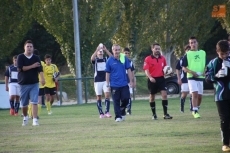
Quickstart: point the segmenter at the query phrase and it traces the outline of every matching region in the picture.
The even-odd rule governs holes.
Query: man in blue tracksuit
[[[114,104],[115,120],[116,122],[120,122],[124,120],[126,114],[125,110],[127,105],[129,101],[130,95],[127,77],[126,74],[126,70],[127,70],[130,82],[130,85],[132,88],[134,80],[131,70],[131,68],[130,63],[128,59],[125,55],[120,53],[121,51],[120,46],[116,44],[115,43],[112,47],[113,56],[112,56],[107,60],[106,65],[106,79],[107,87],[110,88],[112,97]]]

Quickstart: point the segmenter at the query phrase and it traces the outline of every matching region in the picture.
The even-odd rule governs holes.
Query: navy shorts
[[[30,102],[30,103],[35,104],[39,103],[38,102],[39,86],[39,84],[37,83],[33,84],[23,85],[20,85],[21,98],[20,96],[21,105],[24,107],[29,105],[29,100]]]

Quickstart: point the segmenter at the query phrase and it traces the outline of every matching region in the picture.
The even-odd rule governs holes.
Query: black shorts
[[[166,86],[165,79],[164,77],[155,77],[157,78],[153,78],[157,81],[155,83],[151,82],[148,78],[148,89],[150,93],[151,94],[155,94],[160,91],[165,90],[167,90]]]
[[[44,88],[39,88],[39,96],[41,96],[45,95],[45,93]]]
[[[56,88],[55,87],[51,88],[46,87],[44,88],[45,94],[55,95],[56,93]]]

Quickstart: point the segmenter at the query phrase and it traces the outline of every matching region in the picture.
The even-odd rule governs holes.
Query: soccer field
[[[112,118],[108,118],[100,119],[97,111],[96,104],[89,104],[55,107],[52,108],[53,114],[48,116],[45,108],[42,109],[42,113],[39,120],[40,126],[36,127],[32,127],[32,120],[29,120],[29,124],[24,127],[21,126],[22,122],[22,118],[9,116],[9,110],[0,110],[0,153],[27,152],[29,153],[34,152],[48,153],[52,152],[69,153],[144,153],[148,152],[161,153],[216,153],[221,152],[222,142],[221,143],[219,120],[215,103],[212,96],[205,96],[203,100],[200,111],[201,119],[194,119],[189,110],[189,102],[187,98],[185,109],[185,113],[180,113],[179,108],[179,98],[169,99],[169,114],[173,116],[173,120],[164,120],[162,107],[160,99],[156,101],[158,120],[152,120],[149,104],[147,100],[137,101],[133,102],[132,112],[132,116],[127,116],[125,121],[117,123],[114,120],[113,105],[111,105],[111,110]]]

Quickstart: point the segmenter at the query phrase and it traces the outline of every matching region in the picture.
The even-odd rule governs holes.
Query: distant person
[[[99,118],[108,118],[112,117],[109,111],[110,111],[110,92],[106,85],[106,73],[105,71],[106,67],[106,63],[107,59],[108,58],[104,57],[103,58],[104,52],[109,56],[113,56],[112,55],[103,44],[99,44],[99,45],[91,57],[91,61],[93,65],[94,69],[94,87],[97,99],[97,106],[99,114]],[[103,112],[102,105],[102,94],[104,91],[105,99],[105,112]]]
[[[184,113],[184,108],[185,100],[187,96],[188,93],[189,95],[189,89],[188,85],[187,74],[186,72],[182,70],[182,65],[184,54],[178,61],[176,67],[176,71],[178,82],[178,83],[181,87],[181,92],[180,107],[180,111]],[[184,47],[185,53],[185,55],[187,51],[191,49],[189,45],[187,45]],[[190,111],[192,111],[192,100],[190,96]]]
[[[39,124],[37,118],[38,105],[37,107],[38,100],[39,88],[39,82],[38,75],[39,73],[41,78],[41,82],[44,86],[45,82],[43,74],[43,70],[41,64],[40,58],[36,55],[33,54],[34,46],[33,47],[33,42],[31,40],[27,40],[24,45],[24,50],[26,51],[22,54],[18,55],[17,59],[18,75],[18,82],[20,86],[21,100],[22,109],[23,115],[23,121],[22,126],[24,126],[28,124],[28,116],[27,114],[29,101],[33,104],[32,108],[33,116],[33,126],[38,126]]]
[[[128,59],[130,63],[132,73],[134,80],[134,86],[136,85],[136,81],[134,71],[135,70],[134,65],[131,59],[130,58],[130,49],[128,48],[124,48],[123,52],[124,52],[125,55]],[[133,89],[130,85],[129,83],[128,86],[129,84],[130,97],[129,100],[127,107],[127,114],[130,115],[131,115],[132,111],[131,112],[132,105],[132,101]],[[127,73],[127,77],[128,83],[130,82],[128,75]]]
[[[119,45],[115,43],[112,47],[113,56],[109,57],[109,58],[106,63],[106,81],[107,87],[111,89],[111,94],[113,99],[115,116],[115,121],[118,122],[124,121],[125,119],[126,112],[125,111],[127,105],[130,97],[128,82],[126,74],[126,69],[128,72],[128,74],[130,82],[130,86],[133,87],[134,78],[130,69],[131,69],[130,63],[128,59],[125,55],[121,53],[121,49]]]
[[[44,77],[46,82],[44,86],[44,89],[46,100],[45,104],[48,112],[48,115],[50,115],[52,114],[51,107],[54,100],[54,97],[56,93],[56,87],[55,82],[57,82],[60,74],[58,69],[56,65],[51,63],[52,59],[51,55],[47,54],[46,54],[44,58],[45,59],[44,72]]]
[[[185,72],[187,72],[188,86],[189,86],[190,94],[192,94],[192,101],[193,111],[192,113],[194,118],[200,118],[200,114],[198,112],[199,109],[201,104],[203,92],[203,84],[204,76],[206,65],[206,52],[198,49],[198,43],[196,37],[190,37],[189,40],[189,44],[191,48],[186,54],[183,59],[182,65]]]
[[[18,113],[20,105],[20,87],[18,83],[18,79],[17,62],[17,55],[16,55],[14,56],[13,57],[13,64],[8,67],[5,72],[5,79],[6,91],[10,92],[9,93],[10,99],[9,97],[10,105],[10,115],[18,116]]]
[[[148,77],[148,89],[150,93],[150,100],[149,98],[150,106],[153,115],[152,118],[153,120],[157,120],[156,108],[155,99],[155,95],[156,95],[158,91],[160,91],[162,99],[163,112],[164,114],[163,118],[166,119],[172,119],[173,117],[168,114],[168,103],[166,86],[163,69],[167,64],[166,65],[166,60],[164,56],[161,55],[161,49],[160,44],[156,43],[155,43],[151,45],[152,54],[146,57],[144,61],[144,65],[143,68],[147,77]]]
[[[225,40],[221,40],[217,43],[216,47],[216,51],[218,55],[219,56],[211,60],[207,66],[206,76],[206,80],[208,83],[212,83],[215,87],[215,93],[214,91],[215,97],[215,99],[220,119],[220,126],[223,145],[222,147],[222,151],[226,152],[230,152],[230,146],[229,148],[230,140],[230,72],[229,74],[230,68],[230,57],[228,54],[229,49],[229,45],[227,41]]]

